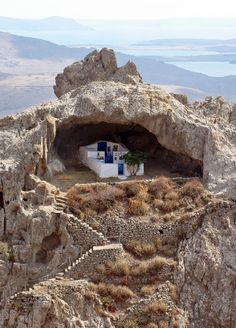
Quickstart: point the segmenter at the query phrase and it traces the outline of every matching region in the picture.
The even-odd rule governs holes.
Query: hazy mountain
[[[216,37],[220,39],[230,39],[235,38],[236,32],[236,19],[204,18],[192,18],[149,20],[81,20],[78,22],[72,19],[60,17],[51,17],[39,20],[20,19],[0,17],[0,30],[23,36],[39,38],[60,44],[70,45],[73,44],[86,44],[118,45],[139,43],[150,40],[172,38],[191,39],[195,38],[206,39],[215,39]]]
[[[220,77],[210,77],[204,74],[196,73],[177,67],[173,65],[157,61],[153,59],[140,57],[130,56],[131,55],[118,54],[119,64],[122,65],[129,59],[133,61],[137,66],[139,71],[143,77],[143,79],[147,82],[165,85],[172,85],[179,86],[186,89],[186,93],[189,88],[197,90],[196,98],[203,95],[221,95],[225,97],[231,101],[236,101],[236,76]],[[191,90],[190,96],[193,100],[195,98]]]
[[[0,16],[0,30],[5,31],[14,31],[18,30],[25,31],[56,31],[79,30],[90,30],[92,29],[79,23],[75,20],[70,18],[58,17],[58,16],[41,19],[22,19],[6,17]]]
[[[40,103],[54,98],[52,87],[54,83],[54,78],[56,74],[63,71],[64,67],[76,61],[81,59],[93,49],[85,48],[70,48],[63,46],[59,46],[50,42],[31,38],[21,37],[5,33],[0,33],[0,73],[0,95],[1,99],[0,106],[0,116],[4,114],[19,111],[26,107]],[[126,55],[119,53],[118,58],[119,65],[123,65],[129,60],[134,61],[143,77],[144,81],[164,85],[165,89],[188,93],[192,100],[202,98],[207,95],[223,95],[229,100],[236,101],[236,76],[226,77],[222,78],[210,77],[203,74],[194,73],[163,62],[159,62],[155,59]]]
[[[42,60],[49,59],[58,60],[56,59],[72,58],[76,58],[80,59],[84,57],[92,49],[84,48],[71,48],[64,46],[58,45],[48,41],[33,38],[18,36],[3,32],[0,32],[0,58],[13,56],[14,58],[19,57],[25,59],[38,59]]]

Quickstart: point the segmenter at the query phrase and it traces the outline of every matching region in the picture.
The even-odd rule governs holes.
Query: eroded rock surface
[[[57,188],[43,180],[56,172],[66,170],[56,150],[55,141],[59,131],[64,131],[87,124],[111,123],[127,126],[140,126],[150,132],[165,149],[183,155],[202,164],[204,185],[216,194],[235,198],[236,170],[236,140],[235,109],[221,98],[208,98],[205,102],[188,105],[185,99],[181,97],[177,99],[156,86],[142,83],[134,65],[130,63],[119,69],[112,51],[103,50],[99,53],[92,53],[83,61],[66,68],[64,73],[58,77],[55,92],[60,96],[59,100],[30,109],[20,114],[0,120],[0,236],[11,243],[11,259],[1,258],[0,268],[1,282],[1,315],[0,327],[61,327],[94,327],[114,327],[109,319],[97,316],[94,306],[85,301],[83,294],[72,281],[62,283],[52,280],[33,290],[22,293],[23,287],[49,279],[60,273],[81,255],[81,248],[85,252],[89,252],[93,246],[100,247],[109,242],[104,235],[99,233],[73,215],[66,212],[63,198]],[[179,313],[180,328],[194,327],[235,328],[235,322],[235,234],[235,215],[232,211],[233,204],[226,201],[223,205],[211,212],[203,212],[203,224],[192,228],[192,234],[179,245],[178,262],[176,281],[180,296]],[[134,141],[132,136],[128,138],[134,144],[141,144]],[[14,296],[9,304],[10,296]]]
[[[220,327],[234,327],[236,323],[236,312],[233,310],[236,306],[236,291],[235,287],[236,281],[236,259],[234,255],[236,247],[236,228],[235,224],[236,214],[235,208],[232,212],[226,208],[222,208],[214,214],[209,214],[205,217],[201,228],[189,239],[183,242],[179,249],[179,265],[177,277],[177,284],[180,290],[180,306],[188,312],[190,327],[207,327],[211,328]]]
[[[54,90],[57,97],[60,97],[64,94],[76,88],[89,83],[93,81],[110,81],[121,82],[127,84],[136,84],[142,82],[142,79],[136,68],[136,65],[132,62],[127,62],[127,64],[122,67],[118,68],[116,59],[114,51],[110,49],[103,48],[100,52],[95,51],[87,55],[83,61],[77,62],[65,68],[63,74],[57,75],[56,80],[56,85],[54,86]]]
[[[37,285],[29,291],[20,293],[11,300],[4,310],[0,311],[0,327],[38,328],[67,327],[75,328],[79,327],[84,328],[113,328],[114,326],[109,318],[97,316],[96,307],[100,306],[101,302],[98,298],[92,301],[86,298],[87,282],[64,280],[53,280]]]

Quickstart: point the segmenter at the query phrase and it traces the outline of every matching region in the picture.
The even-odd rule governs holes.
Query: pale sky
[[[25,18],[41,18],[51,16],[57,16],[70,17],[78,19],[156,19],[176,17],[236,17],[236,0],[1,0],[1,6],[0,15],[3,16]]]

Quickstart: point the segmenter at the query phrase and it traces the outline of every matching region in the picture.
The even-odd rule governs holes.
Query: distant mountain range
[[[18,36],[3,32],[0,32],[0,59],[4,57],[11,57],[9,56],[18,57],[24,59],[37,59],[41,60],[50,59],[54,60],[71,58],[75,58],[82,59],[90,50],[87,48],[79,47],[81,48],[71,48],[64,46],[55,44],[51,42],[43,40],[33,38]]]
[[[91,30],[91,28],[83,25],[79,23],[74,19],[55,16],[42,19],[22,19],[6,17],[0,16],[0,31],[14,31],[18,30],[25,31],[56,31],[79,30]]]
[[[8,32],[14,34],[29,37],[33,37],[54,42],[58,44],[70,45],[77,44],[103,44],[114,46],[126,44],[142,43],[147,40],[164,39],[170,38],[175,39],[179,38],[184,39],[213,39],[217,37],[219,39],[233,39],[236,35],[236,19],[208,18],[192,18],[149,20],[82,20],[78,21],[73,19],[61,17],[50,17],[42,19],[19,19],[0,16],[0,31]]]
[[[55,75],[63,70],[64,67],[76,61],[80,60],[86,55],[94,49],[92,48],[71,48],[38,39],[17,36],[7,33],[0,33],[0,95],[1,99],[0,106],[0,116],[7,113],[19,111],[26,107],[54,98],[52,87]],[[231,101],[236,101],[236,76],[218,78],[192,72],[151,58],[139,57],[118,53],[118,62],[120,66],[131,60],[136,63],[138,69],[146,82],[163,85],[167,90],[174,91],[184,92],[188,94],[192,100],[202,98],[207,95],[222,95],[227,99]]]
[[[205,39],[156,39],[154,40],[149,40],[135,45],[138,46],[153,46],[160,47],[160,49],[167,49],[171,46],[171,49],[191,50],[197,49],[198,50],[212,51],[221,52],[236,52],[236,39],[223,40]]]

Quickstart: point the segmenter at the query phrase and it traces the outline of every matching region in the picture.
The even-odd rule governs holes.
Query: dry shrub
[[[159,314],[164,314],[166,313],[168,309],[168,305],[162,301],[158,301],[151,303],[145,306],[144,309],[144,313],[148,315]]]
[[[140,191],[140,192],[136,194],[135,198],[140,200],[147,201],[149,200],[149,195],[147,191]]]
[[[167,214],[162,217],[162,219],[166,222],[172,222],[176,220],[176,218],[173,214],[169,213],[171,214]]]
[[[100,283],[96,285],[95,284],[91,285],[92,290],[96,291],[99,295],[103,297],[107,297],[109,296],[113,298],[116,302],[121,302],[131,298],[135,296],[135,294],[126,286],[118,285],[118,286],[111,284]]]
[[[91,300],[92,301],[96,300],[97,296],[93,291],[88,290],[88,291],[85,292],[84,296],[87,300]]]
[[[104,211],[108,209],[114,205],[115,201],[123,199],[125,196],[125,192],[120,188],[114,186],[106,185],[98,185],[93,188],[90,186],[79,186],[73,187],[68,191],[67,195],[68,201],[68,205],[80,210],[84,211],[89,214],[91,211],[100,212]]]
[[[146,325],[146,328],[158,328],[160,327],[156,324],[154,323],[150,323]]]
[[[133,197],[140,193],[146,193],[148,192],[148,188],[144,185],[139,182],[131,182],[123,184],[123,187],[126,193],[127,197]]]
[[[126,248],[129,252],[138,257],[149,256],[153,255],[157,252],[155,244],[152,241],[151,243],[139,241],[140,240],[132,240],[127,244]]]
[[[179,207],[180,204],[175,200],[167,199],[165,200],[155,199],[153,202],[154,207],[159,209],[160,210],[164,212],[171,212]]]
[[[169,325],[168,321],[160,321],[158,324],[159,328],[169,328]]]
[[[166,193],[165,198],[167,200],[176,201],[176,203],[179,199],[179,194],[175,191],[169,191],[171,192]]]
[[[140,328],[138,321],[138,319],[119,319],[116,323],[116,328]]]
[[[150,209],[148,204],[144,201],[140,199],[132,198],[129,199],[129,204],[128,213],[131,215],[146,215],[149,211]]]
[[[121,277],[128,276],[130,272],[130,270],[128,262],[124,259],[120,258],[113,262],[109,262],[104,265],[100,265],[97,267],[97,271],[100,273],[105,274],[109,276],[112,275]]]
[[[162,246],[162,242],[160,238],[158,237],[156,237],[153,241],[155,245],[157,251],[160,250],[161,250]]]
[[[173,270],[176,266],[176,261],[162,257],[158,256],[157,256],[149,261],[144,261],[132,268],[131,273],[132,276],[139,276],[139,277],[147,275],[155,275],[161,271],[164,267],[169,267]]]
[[[113,201],[123,199],[125,197],[125,193],[121,188],[114,186],[107,185],[106,188],[105,188],[99,192],[101,199],[103,199],[107,201]]]
[[[176,285],[169,282],[168,286],[169,288],[169,294],[173,301],[176,301],[178,298],[177,292],[177,288]]]
[[[147,256],[151,256],[157,253],[157,251],[161,249],[161,242],[160,238],[157,238],[150,242],[145,242],[137,240],[132,240],[127,244],[126,249],[135,256],[140,257]]]
[[[76,185],[75,187],[71,187],[73,188],[71,189],[76,188],[77,192],[80,193],[88,193],[92,192],[93,188],[89,185],[78,185],[80,184]]]
[[[111,312],[115,312],[117,309],[114,299],[110,296],[109,295],[107,296],[102,296],[101,299],[102,304],[104,309],[107,311]]]
[[[177,201],[173,200],[166,200],[163,205],[161,209],[165,212],[169,212],[168,213],[173,211],[177,209],[179,207],[179,203]]]
[[[154,199],[153,203],[154,207],[160,209],[158,210],[162,210],[162,209],[164,202],[163,200],[159,199]]]
[[[162,176],[157,178],[149,184],[149,191],[154,195],[157,197],[157,196],[161,196],[171,191],[174,187],[175,186],[173,181],[170,178]]]
[[[189,196],[187,197],[195,198],[200,195],[204,192],[204,188],[201,182],[200,181],[195,179],[196,180],[187,181],[181,189],[181,194],[184,196]]]
[[[149,296],[154,294],[156,290],[156,286],[154,285],[145,285],[147,286],[143,286],[140,291],[141,295],[144,296]]]
[[[6,242],[0,241],[0,256],[1,254],[7,259],[9,259],[11,256],[11,250],[8,243]]]

